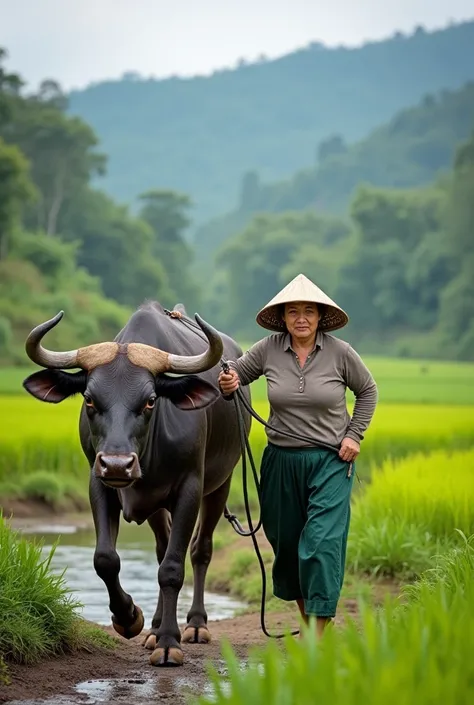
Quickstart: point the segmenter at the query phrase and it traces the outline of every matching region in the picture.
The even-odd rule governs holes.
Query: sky
[[[9,53],[8,68],[19,72],[33,89],[45,78],[55,78],[65,89],[82,88],[91,82],[120,77],[124,72],[133,71],[147,77],[206,75],[219,68],[235,66],[239,59],[255,60],[261,54],[274,59],[316,40],[330,46],[357,46],[368,40],[384,39],[398,30],[410,34],[418,24],[430,29],[445,27],[448,23],[474,18],[474,0],[6,0],[0,0],[0,43]]]

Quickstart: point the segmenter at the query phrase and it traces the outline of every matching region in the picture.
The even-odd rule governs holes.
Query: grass
[[[363,492],[354,495],[348,547],[346,577],[341,597],[356,597],[371,594],[371,582],[376,592],[382,581],[412,580],[430,565],[434,554],[447,550],[458,541],[457,529],[468,535],[474,534],[474,450],[451,452],[440,450],[427,455],[417,454],[396,462],[387,461],[373,473],[370,484],[366,485]],[[233,544],[226,540],[223,544],[226,548],[224,559],[217,556],[209,568],[208,589],[228,592],[246,601],[251,612],[261,604],[261,578],[259,566],[250,539],[244,549],[242,540],[235,539]],[[286,610],[287,604],[271,596],[271,580],[272,552],[260,542],[268,579],[267,596],[268,610]],[[226,527],[227,534],[231,532],[230,527]]]
[[[374,468],[387,460],[403,459],[414,453],[420,452],[428,453],[435,449],[454,450],[471,448],[474,444],[474,407],[422,405],[404,405],[379,403],[373,421],[361,446],[361,453],[356,463],[357,476],[368,481]],[[251,444],[254,457],[258,467],[267,440],[263,427],[253,420],[251,434]],[[232,508],[242,511],[242,481],[240,469],[235,474],[230,494],[229,503]],[[255,402],[254,407],[263,418],[268,418],[268,404],[264,402]],[[249,466],[248,471],[250,494],[254,509],[256,505],[256,494]],[[356,483],[356,493],[360,489]]]
[[[227,642],[223,644],[226,675],[220,675],[214,666],[209,666],[213,693],[193,700],[197,705],[263,705],[269,703],[276,705],[309,705],[316,702],[322,705],[397,705],[401,703],[467,705],[473,701],[474,660],[468,657],[474,647],[474,621],[471,617],[474,607],[474,560],[473,537],[457,550],[438,562],[434,571],[425,574],[403,604],[388,598],[383,610],[376,612],[362,603],[359,622],[349,617],[343,629],[328,629],[320,643],[316,641],[314,628],[307,629],[302,640],[286,637],[282,645],[270,641],[265,647],[253,649],[246,664],[242,664]]]
[[[25,489],[25,478],[33,473],[44,483],[45,472],[56,476],[62,494],[71,493],[80,499],[87,492],[88,468],[79,443],[78,426],[80,399],[68,399],[60,405],[48,405],[26,396],[5,396],[0,396],[0,486],[5,494],[13,486],[19,494]],[[387,458],[397,459],[419,451],[428,452],[433,449],[454,449],[470,447],[474,442],[474,406],[401,405],[380,403],[371,426],[362,445],[362,451],[356,467],[359,477],[368,477],[373,467]],[[258,465],[266,442],[264,430],[260,424],[252,422],[251,443],[255,459]],[[242,509],[241,474],[237,469],[229,501],[232,508]],[[255,408],[264,418],[268,418],[268,403],[254,402]],[[250,480],[251,496],[255,505],[256,495]]]
[[[357,572],[412,577],[428,564],[433,554],[456,539],[455,531],[460,530],[469,535],[474,533],[474,476],[472,470],[474,462],[474,450],[460,452],[435,451],[429,455],[416,454],[398,463],[387,461],[372,475],[371,482],[357,498],[354,503],[348,549],[348,562],[351,569]]]
[[[474,398],[474,364],[457,362],[438,362],[419,360],[406,360],[398,358],[387,358],[364,356],[364,361],[371,371],[378,384],[381,403],[456,405],[472,405]],[[23,395],[22,381],[38,367],[7,367],[0,369],[0,395]],[[262,378],[252,385],[254,402],[266,400],[266,381]],[[244,346],[244,350],[250,346]]]
[[[109,645],[114,643],[103,631],[86,624],[77,615],[77,610],[81,605],[71,594],[66,585],[64,575],[55,575],[49,570],[55,547],[44,557],[42,553],[42,545],[23,538],[8,526],[0,513],[0,673],[7,663],[34,663],[47,656],[73,650],[88,648],[92,645]]]
[[[474,364],[470,363],[448,362],[437,362],[418,360],[404,360],[392,358],[368,357],[364,356],[364,361],[371,371],[378,385],[380,402],[384,404],[449,405],[472,405],[474,398]],[[266,382],[263,377],[256,382],[252,384],[252,391],[253,401],[260,402],[266,400]],[[353,395],[348,391],[349,402],[353,399]]]
[[[261,605],[262,583],[260,570],[250,537],[246,539],[248,547],[242,548],[242,542],[233,535],[231,527],[225,527],[219,531],[225,534],[226,538],[223,551],[216,549],[213,560],[209,568],[206,584],[207,589],[216,592],[226,593],[245,602],[247,606],[240,611],[243,613],[250,613],[258,611]],[[398,581],[385,581],[347,573],[341,596],[343,598],[357,599],[362,596],[374,605],[379,602],[380,594],[389,591],[398,591]],[[265,566],[267,578],[266,601],[266,612],[295,612],[295,607],[294,603],[282,601],[272,595],[271,576],[271,569],[273,561],[273,552],[259,540],[260,549]],[[191,583],[192,573],[187,578]]]

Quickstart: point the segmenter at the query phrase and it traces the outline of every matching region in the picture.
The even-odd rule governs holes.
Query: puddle
[[[202,683],[202,676],[177,676],[167,675],[167,671],[157,671],[156,675],[144,677],[139,676],[119,679],[105,679],[91,680],[80,683],[75,686],[76,695],[57,696],[42,700],[21,700],[9,701],[4,705],[98,705],[104,703],[108,705],[149,705],[150,701],[154,703],[168,703],[184,702],[190,696],[204,695],[213,701],[214,689],[211,683]],[[226,674],[222,661],[215,663],[220,675]],[[226,690],[224,682],[222,689]]]

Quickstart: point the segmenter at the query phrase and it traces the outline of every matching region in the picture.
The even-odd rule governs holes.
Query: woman
[[[261,339],[239,359],[230,363],[231,372],[219,374],[219,385],[224,396],[233,393],[240,384],[248,385],[262,375],[266,376],[270,412],[269,423],[276,430],[267,430],[268,443],[264,451],[261,467],[261,499],[263,529],[274,551],[273,586],[275,596],[287,601],[296,601],[305,624],[315,616],[318,637],[335,615],[344,576],[347,538],[350,518],[350,498],[353,481],[353,464],[360,451],[360,444],[373,416],[377,401],[377,386],[371,374],[351,345],[327,333],[346,326],[348,315],[304,275],[299,274],[257,314],[258,325],[277,333]],[[352,418],[346,408],[346,387],[353,391],[356,401]],[[307,442],[290,438],[280,431],[305,436]]]

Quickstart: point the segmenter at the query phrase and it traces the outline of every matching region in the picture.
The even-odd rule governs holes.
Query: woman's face
[[[283,318],[286,324],[288,331],[292,337],[298,341],[302,342],[306,340],[311,339],[315,336],[318,327],[320,316],[318,309],[317,304],[308,302],[292,302],[285,305]]]

